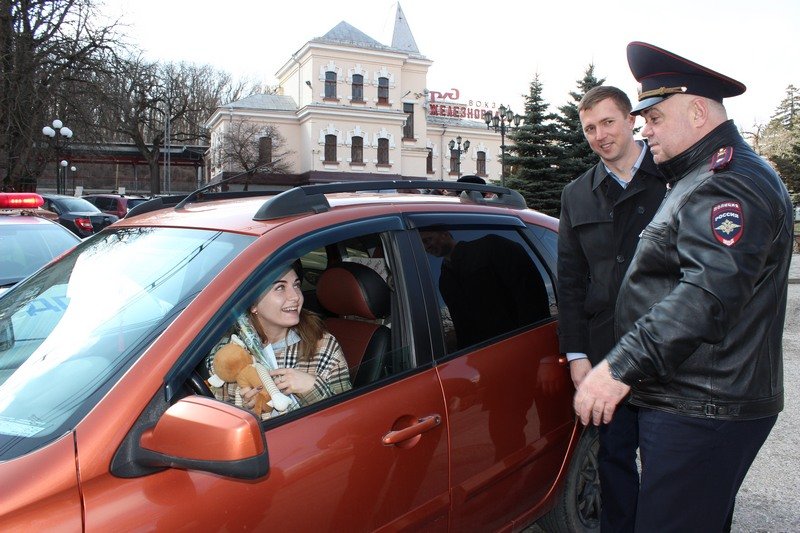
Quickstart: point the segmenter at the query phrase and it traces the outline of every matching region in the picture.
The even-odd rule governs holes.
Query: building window
[[[486,176],[486,153],[483,151],[477,151],[477,174]]]
[[[389,104],[389,79],[385,77],[378,77],[378,104]]]
[[[409,139],[414,139],[414,103],[403,103],[403,109],[407,117],[404,127],[403,132],[403,137]]]
[[[324,162],[337,162],[336,148],[337,140],[337,135],[325,135],[325,145]]]
[[[432,147],[427,149],[428,152],[426,162],[426,171],[429,175],[434,173],[433,168],[433,151]]]
[[[385,138],[380,138],[378,141],[378,165],[389,165],[389,140]]]
[[[336,72],[332,71],[327,71],[325,74],[325,88],[324,97],[333,99],[337,98],[336,91],[336,81],[337,77]]]
[[[351,99],[354,101],[364,101],[363,96],[363,76],[355,73],[352,77],[352,95]]]
[[[457,174],[459,170],[459,150],[450,150],[450,174]]]
[[[259,138],[258,149],[258,166],[262,167],[272,162],[272,138],[268,136],[264,136]]]
[[[363,163],[363,137],[358,136],[354,136],[351,140],[351,163]]]

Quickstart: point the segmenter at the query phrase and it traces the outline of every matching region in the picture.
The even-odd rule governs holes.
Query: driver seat
[[[350,262],[344,262],[331,266],[322,273],[317,284],[317,298],[323,308],[336,316],[325,318],[324,322],[327,329],[337,340],[341,346],[348,364],[351,382],[354,388],[370,383],[379,378],[384,367],[386,358],[391,349],[391,329],[378,322],[388,317],[391,307],[391,290],[382,277],[372,269],[362,264]]]

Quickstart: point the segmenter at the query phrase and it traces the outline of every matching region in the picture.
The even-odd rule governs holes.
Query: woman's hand
[[[305,372],[290,368],[280,368],[275,370],[271,370],[270,374],[281,392],[285,394],[293,393],[302,395],[308,393],[313,389],[315,381],[315,376]]]
[[[255,406],[256,401],[256,397],[261,391],[263,387],[257,387],[253,388],[249,387],[242,387],[239,392],[242,398],[243,406],[244,407],[249,410],[253,410]]]

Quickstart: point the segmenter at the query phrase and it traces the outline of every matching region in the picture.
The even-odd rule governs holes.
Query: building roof
[[[400,52],[419,59],[425,59],[419,51],[410,28],[401,8],[398,2],[394,30],[391,46],[384,45],[343,20],[324,35],[308,41],[314,43],[337,44],[393,52]]]
[[[222,107],[228,108],[247,109],[266,110],[297,111],[297,105],[292,97],[284,95],[268,94],[254,94],[233,102],[226,104]]]
[[[361,48],[372,48],[382,50],[391,50],[391,48],[380,43],[346,22],[342,21],[324,35],[313,39],[309,42],[317,42],[349,45]]]
[[[397,7],[394,30],[392,40],[392,48],[405,51],[414,54],[419,54],[418,48],[405,16],[399,3],[398,2]]]

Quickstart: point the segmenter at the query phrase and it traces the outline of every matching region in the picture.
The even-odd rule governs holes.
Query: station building
[[[430,90],[426,76],[433,62],[420,52],[401,8],[398,3],[391,45],[383,45],[343,20],[323,36],[309,40],[279,68],[277,94],[257,94],[224,105],[215,110],[205,125],[210,130],[210,147],[205,156],[209,180],[216,181],[248,170],[241,161],[230,156],[231,144],[242,144],[235,148],[252,150],[262,183],[292,185],[350,180],[406,179],[455,180],[460,175],[475,174],[496,182],[501,180],[501,135],[488,127],[483,117],[487,111],[496,112],[495,103],[463,99],[458,89]],[[284,173],[270,172],[272,160],[283,153]]]

